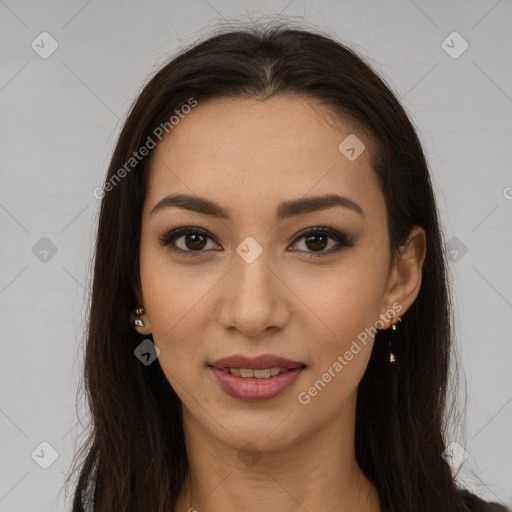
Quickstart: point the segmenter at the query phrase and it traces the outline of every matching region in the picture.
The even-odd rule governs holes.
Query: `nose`
[[[285,285],[278,269],[270,256],[269,251],[264,250],[253,260],[237,253],[233,257],[232,269],[225,278],[222,294],[219,321],[224,328],[230,330],[236,329],[246,337],[259,337],[270,330],[282,329],[288,321],[289,310],[288,303],[290,292]]]

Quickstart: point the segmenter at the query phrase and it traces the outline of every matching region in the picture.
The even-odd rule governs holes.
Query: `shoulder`
[[[512,510],[505,505],[495,502],[489,502],[484,500],[478,496],[472,493],[466,489],[461,489],[460,492],[463,498],[466,505],[471,512],[512,512]]]

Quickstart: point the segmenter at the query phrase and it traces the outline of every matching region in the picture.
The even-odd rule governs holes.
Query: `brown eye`
[[[329,237],[323,234],[314,234],[316,235],[311,235],[305,238],[305,242],[308,248],[314,251],[322,251],[327,246]]]
[[[294,244],[303,239],[305,240],[304,245],[307,249],[298,249],[302,252],[304,252],[313,257],[328,255],[337,252],[345,247],[351,247],[355,244],[345,235],[329,228],[322,227],[305,230],[295,239]],[[329,243],[329,239],[334,240],[335,244],[327,250],[325,250]]]
[[[206,236],[201,233],[190,233],[183,236],[186,245],[188,249],[195,250],[200,250],[204,248],[206,244]]]
[[[160,243],[173,251],[181,254],[190,255],[194,253],[207,252],[203,250],[208,245],[208,240],[212,238],[203,230],[199,228],[187,227],[181,227],[170,231],[160,238]]]

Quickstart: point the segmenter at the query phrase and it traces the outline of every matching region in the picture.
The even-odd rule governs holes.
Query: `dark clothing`
[[[508,508],[504,504],[500,504],[496,502],[492,502],[484,501],[483,499],[467,490],[465,489],[460,491],[468,508],[470,512],[512,512],[512,508]],[[91,505],[85,508],[88,511],[92,511],[93,509]],[[170,512],[176,512],[173,508]],[[455,511],[458,512],[463,512],[461,511]]]
[[[472,512],[512,512],[512,508],[508,508],[504,505],[495,502],[491,502],[485,501],[478,496],[465,489],[460,491],[468,508]],[[175,512],[173,508],[171,512]]]
[[[489,502],[485,501],[481,498],[465,489],[460,491],[461,492],[470,511],[473,512],[512,512],[512,508],[507,508],[504,504],[500,504],[496,502]]]

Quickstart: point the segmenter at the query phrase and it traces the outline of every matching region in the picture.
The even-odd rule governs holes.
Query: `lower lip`
[[[226,372],[215,367],[208,366],[216,378],[222,390],[233,398],[251,402],[256,402],[270,399],[280,394],[293,385],[304,369],[303,367],[292,369],[273,377],[260,379],[255,377],[249,378],[239,377]]]

